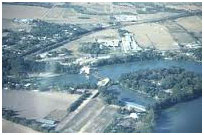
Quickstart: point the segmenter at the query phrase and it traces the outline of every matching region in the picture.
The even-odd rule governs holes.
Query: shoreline
[[[153,127],[152,126],[152,130],[153,132],[151,133],[167,133],[165,132],[156,132],[156,128],[158,128],[160,126],[158,122],[160,122],[157,120],[160,120],[162,116],[161,117],[162,112],[165,112],[167,110],[175,107],[182,104],[187,104],[192,102],[196,100],[199,100],[201,97],[201,104],[202,102],[202,96],[203,95],[199,96],[196,97],[185,101],[179,102],[166,108],[162,109],[161,109],[157,112],[155,112],[155,114],[156,118],[154,119],[155,123]]]

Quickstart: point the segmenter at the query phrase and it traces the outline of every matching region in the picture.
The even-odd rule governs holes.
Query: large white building
[[[101,44],[108,47],[118,47],[119,45],[119,40],[117,39],[97,39],[96,41]]]
[[[140,47],[139,46],[136,42],[134,38],[133,34],[129,33],[125,33],[121,40],[122,40],[122,45],[121,43],[123,51],[126,53],[130,51],[137,51],[143,49]]]

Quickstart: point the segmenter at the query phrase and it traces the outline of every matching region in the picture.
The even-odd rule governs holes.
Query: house
[[[56,124],[56,121],[52,120],[44,119],[39,119],[36,121],[44,124],[52,125]]]
[[[119,40],[117,39],[98,39],[96,40],[99,44],[109,47],[119,47]]]
[[[139,118],[137,114],[138,113],[130,113],[129,117],[134,119],[138,119]]]
[[[46,129],[51,129],[55,128],[57,124],[56,125],[57,121],[45,119],[39,119],[35,121],[42,123],[41,126],[42,127]]]

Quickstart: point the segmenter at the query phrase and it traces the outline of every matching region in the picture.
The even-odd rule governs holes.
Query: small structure
[[[99,80],[97,84],[100,88],[102,86],[106,86],[110,81],[110,79],[108,78],[106,78],[100,81]]]
[[[57,124],[56,125],[57,121],[45,119],[39,119],[35,121],[42,123],[41,127],[51,129],[51,128],[55,128]]]
[[[77,94],[82,94],[87,92],[87,90],[85,89],[76,89],[75,92]]]
[[[28,83],[23,86],[27,87],[31,86],[31,83]]]
[[[131,21],[138,21],[140,19],[138,15],[115,15],[113,18],[118,22]]]
[[[48,124],[53,125],[51,124],[56,124],[56,121],[45,119],[39,119],[36,121],[44,124]]]
[[[96,41],[101,44],[108,47],[119,47],[119,40],[117,39],[97,39]]]
[[[125,102],[126,104],[126,106],[129,110],[133,108],[134,110],[134,108],[142,111],[146,111],[146,110],[145,106],[140,105],[132,102]]]
[[[85,66],[81,68],[80,73],[81,75],[83,73],[89,75],[90,73],[90,67],[89,66]]]
[[[138,119],[139,118],[137,114],[138,113],[130,113],[129,117],[134,119]]]

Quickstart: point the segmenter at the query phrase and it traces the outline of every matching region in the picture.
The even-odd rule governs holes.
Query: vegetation
[[[3,37],[3,44],[7,49],[11,50],[20,56],[24,56],[37,52],[44,52],[59,46],[63,45],[65,41],[73,40],[74,39],[78,36],[87,32],[89,32],[87,30],[83,29],[77,25],[69,24],[61,24],[49,23],[44,21],[38,20],[32,20],[31,24],[32,28],[30,32],[22,31],[15,31],[9,30],[7,36]]]
[[[69,91],[71,92],[69,93],[75,93],[75,90],[80,89],[97,89],[97,87],[96,83],[82,83],[80,84],[67,84],[61,87],[63,88],[60,89],[65,89]]]
[[[94,42],[96,43],[87,43],[81,46],[79,49],[80,52],[91,54],[97,54],[95,55],[102,54],[106,54],[110,52],[110,49],[108,47],[98,44],[100,43]]]
[[[197,60],[202,61],[202,48],[198,48],[190,50],[191,54],[192,52],[193,54],[196,58]]]
[[[55,65],[54,73],[64,73],[65,72],[70,74],[74,74],[79,73],[79,71],[81,67],[82,66],[74,64],[68,65],[61,65],[60,63],[56,62]]]
[[[154,124],[155,114],[153,109],[150,109],[143,113],[137,115],[140,117],[138,119],[134,119],[129,117],[128,119],[128,117],[132,112],[136,113],[138,113],[133,110],[121,109],[120,109],[118,113],[119,113],[115,118],[113,122],[106,128],[104,132],[107,133],[147,133],[151,132],[154,126]]]
[[[42,88],[39,90],[46,91],[52,89],[54,91],[65,91],[71,94],[77,94],[77,92],[78,94],[77,89],[97,89],[97,87],[96,83],[84,83],[74,84],[70,83],[70,84],[61,85],[57,85],[53,84],[51,88]]]
[[[67,110],[68,112],[72,112],[76,110],[83,102],[85,100],[92,94],[90,93],[84,93],[84,94],[73,103],[72,103],[68,109]]]
[[[167,68],[148,70],[143,70],[135,72],[124,74],[120,77],[119,81],[122,86],[130,89],[147,95],[148,96],[155,98],[157,101],[157,108],[161,108],[168,107],[168,106],[182,101],[191,99],[200,96],[202,92],[202,80],[201,76],[193,72],[187,71],[181,68],[173,67],[168,69]]]
[[[119,91],[118,93],[117,91],[113,89],[109,89],[106,87],[101,87],[99,91],[100,91],[102,99],[108,104],[122,105],[121,106],[123,105],[121,101],[118,100]]]
[[[107,59],[103,59],[99,60],[95,63],[93,64],[96,66],[101,66],[115,64],[125,63],[130,62],[137,61],[152,60],[156,60],[164,58],[163,57],[160,53],[154,50],[150,49],[151,50],[140,51],[136,53],[130,55],[114,56],[110,57],[112,58]]]
[[[11,51],[7,50],[4,50],[3,53],[2,63],[3,81],[3,86],[7,84],[8,82],[13,83],[11,82],[15,83],[15,82],[19,83],[24,79],[28,78],[28,73],[35,72],[40,72],[45,71],[45,67],[46,63],[42,62],[38,62],[31,60],[25,60],[24,58],[20,57]],[[11,77],[12,76],[14,77]]]

